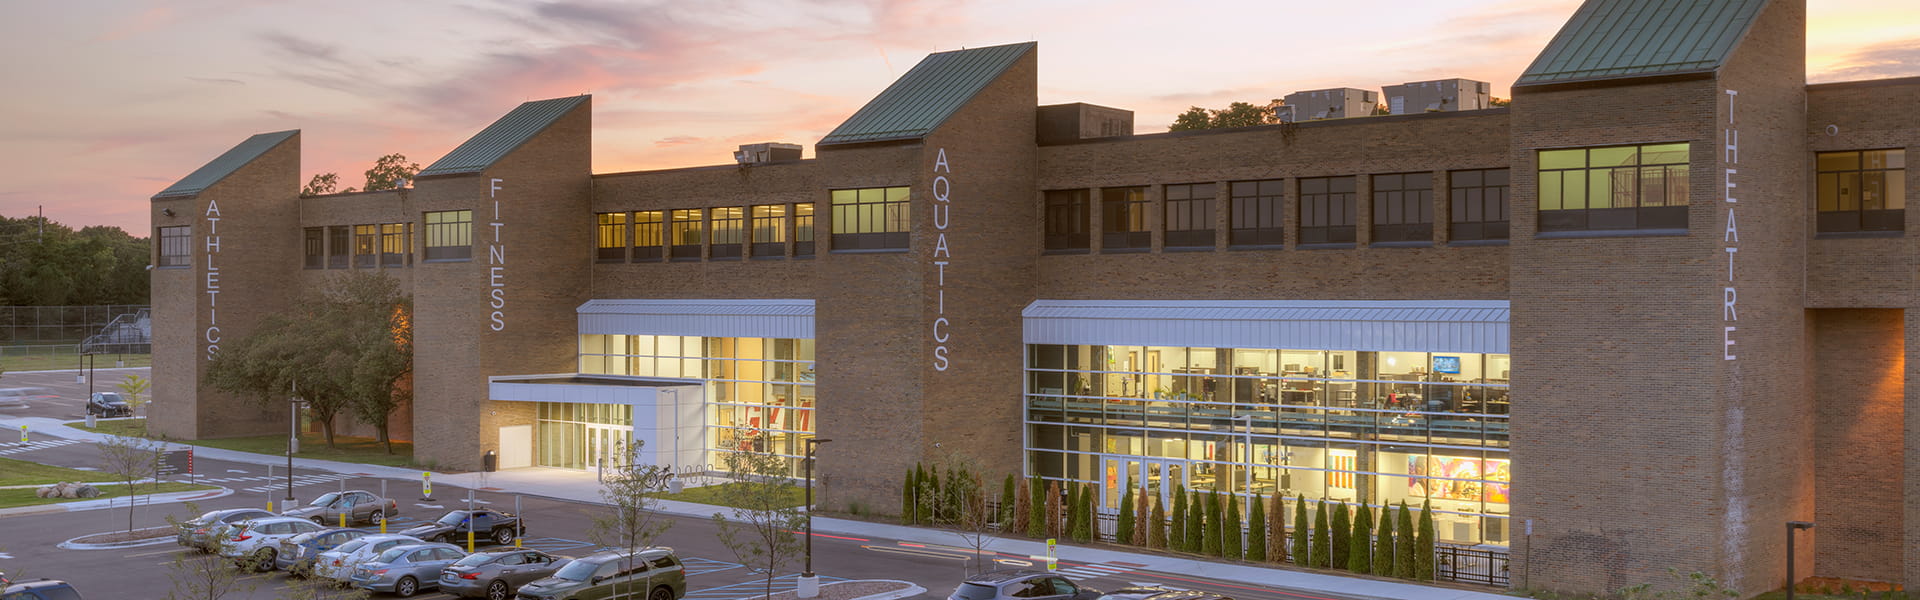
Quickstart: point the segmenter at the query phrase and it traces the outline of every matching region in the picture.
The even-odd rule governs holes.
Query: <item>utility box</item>
[[[1354,88],[1333,88],[1320,90],[1300,91],[1289,94],[1282,99],[1285,106],[1291,107],[1290,111],[1281,114],[1295,121],[1303,121],[1365,116],[1372,115],[1379,104],[1379,92]]]
[[[741,145],[734,155],[737,162],[742,165],[748,165],[798,160],[802,158],[803,147],[797,144],[785,143],[759,143]]]
[[[1134,131],[1134,111],[1081,103],[1038,106],[1036,140],[1039,145],[1050,145],[1085,139],[1131,136]]]
[[[1426,112],[1445,112],[1491,108],[1490,86],[1487,82],[1455,78],[1449,79],[1405,83],[1384,88],[1389,114],[1414,114]]]

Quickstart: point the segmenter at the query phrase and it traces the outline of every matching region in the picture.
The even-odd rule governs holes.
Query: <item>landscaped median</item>
[[[360,464],[432,469],[413,462],[413,448],[410,442],[392,441],[393,454],[389,454],[378,440],[360,437],[336,436],[334,447],[328,447],[323,437],[315,435],[300,435],[300,451],[293,457]],[[287,438],[284,434],[260,436],[199,440],[177,440],[154,437],[172,443],[275,456],[286,456]],[[95,427],[86,427],[83,422],[68,422],[67,426],[90,432],[113,435],[147,437],[144,419],[119,419],[115,420],[98,420]]]
[[[112,475],[103,472],[77,470],[10,459],[0,458],[0,509],[65,503],[103,501],[126,497],[129,493],[129,486],[124,483],[114,483]],[[94,484],[102,494],[92,498],[38,498],[35,493],[37,488],[61,482],[85,482]],[[215,486],[197,485],[175,482],[147,482],[135,484],[142,495],[221,489]]]

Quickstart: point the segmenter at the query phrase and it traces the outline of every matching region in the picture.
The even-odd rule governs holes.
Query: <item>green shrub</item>
[[[1414,523],[1410,510],[1403,500],[1398,507],[1395,528],[1398,532],[1395,543],[1395,568],[1393,576],[1401,578],[1412,579],[1415,575],[1415,567],[1414,563],[1416,552]]]
[[[1249,522],[1245,552],[1245,559],[1252,562],[1266,562],[1268,558],[1267,548],[1268,538],[1266,511],[1261,497],[1254,495],[1251,500],[1251,505],[1248,512],[1249,516]]]
[[[1330,560],[1329,510],[1325,500],[1317,500],[1315,508],[1315,514],[1312,529],[1311,566],[1318,568],[1325,568],[1329,566]]]
[[[1267,509],[1267,530],[1265,534],[1267,541],[1267,561],[1278,563],[1286,561],[1286,548],[1287,542],[1285,522],[1285,512],[1283,496],[1276,491],[1272,496]]]
[[[1296,565],[1305,566],[1310,566],[1311,560],[1309,537],[1310,533],[1309,520],[1304,494],[1296,497],[1295,506],[1295,514],[1292,522],[1293,534],[1289,560]]]
[[[1346,565],[1348,570],[1363,574],[1371,572],[1371,550],[1372,544],[1371,525],[1372,521],[1370,508],[1362,502],[1358,507],[1351,524],[1351,532],[1349,538],[1349,552]]]
[[[1171,529],[1168,543],[1170,549],[1178,551],[1188,551],[1186,543],[1187,514],[1189,510],[1187,495],[1183,486],[1176,484],[1173,493],[1173,512],[1170,525]]]
[[[1017,518],[1015,514],[1016,502],[1016,479],[1012,474],[1008,474],[1003,481],[1003,487],[997,517],[1001,530],[1006,531],[1013,530]]]
[[[1167,527],[1165,510],[1158,496],[1151,498],[1151,518],[1148,523],[1148,527],[1146,544],[1148,548],[1163,549],[1167,547]]]
[[[915,515],[917,480],[915,469],[909,469],[904,479],[902,491],[900,518],[903,523],[913,524]]]
[[[1189,506],[1186,533],[1186,551],[1198,553],[1204,552],[1206,502],[1202,493],[1197,490],[1190,490]]]
[[[1415,539],[1414,577],[1419,580],[1428,581],[1434,579],[1435,569],[1435,537],[1436,531],[1431,508],[1431,500],[1423,503],[1417,532]]]
[[[1078,524],[1073,536],[1076,541],[1086,543],[1094,540],[1097,530],[1094,511],[1096,492],[1090,484],[1080,485],[1079,504],[1076,511]]]
[[[1348,559],[1351,552],[1349,548],[1349,541],[1351,533],[1351,526],[1348,506],[1343,501],[1323,505],[1331,510],[1332,514],[1329,520],[1329,546],[1330,568],[1345,569],[1348,565]]]
[[[1202,545],[1202,553],[1213,556],[1221,556],[1221,543],[1222,539],[1220,527],[1222,520],[1218,492],[1212,492],[1203,494],[1205,506]]]
[[[1047,486],[1039,476],[1032,476],[1029,481],[1029,512],[1026,532],[1028,536],[1035,538],[1045,538],[1047,533],[1046,518],[1046,492]]]
[[[1395,572],[1396,547],[1394,541],[1394,520],[1392,508],[1388,506],[1383,506],[1372,557],[1371,573],[1384,576],[1393,576]]]
[[[1133,486],[1129,484],[1122,498],[1115,533],[1115,542],[1123,544],[1133,544],[1132,535],[1135,526],[1134,493]]]

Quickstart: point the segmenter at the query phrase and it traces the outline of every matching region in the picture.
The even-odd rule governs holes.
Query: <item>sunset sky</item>
[[[1579,4],[1569,0],[1491,0],[1335,2],[1238,2],[959,0],[601,2],[588,0],[270,1],[7,0],[0,4],[0,115],[0,216],[27,216],[44,204],[47,217],[74,227],[108,223],[145,237],[147,198],[255,132],[303,129],[303,178],[330,170],[356,188],[375,157],[398,151],[425,166],[524,100],[594,93],[594,170],[600,172],[727,163],[738,144],[782,140],[808,147],[929,52],[1038,40],[1041,104],[1081,101],[1135,110],[1139,132],[1159,132],[1189,105],[1219,107],[1233,101],[1265,102],[1297,90],[1344,86],[1374,89],[1406,81],[1458,77],[1490,81],[1498,97]],[[1816,82],[1920,75],[1920,3],[1909,0],[1809,0],[1808,76]]]

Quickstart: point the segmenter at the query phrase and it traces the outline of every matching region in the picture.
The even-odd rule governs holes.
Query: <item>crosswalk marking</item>
[[[62,438],[31,442],[24,445],[12,445],[0,446],[0,455],[7,455],[27,452],[81,443],[81,440]]]
[[[763,578],[719,587],[696,590],[689,589],[680,600],[731,600],[739,598],[743,595],[757,595],[764,592],[766,583]],[[777,594],[783,591],[790,591],[798,588],[798,574],[776,578],[773,582],[773,592]],[[823,583],[845,581],[845,578],[819,575],[819,580]]]
[[[1115,576],[1133,571],[1134,567],[1122,566],[1112,563],[1104,563],[1102,564],[1087,564],[1069,568],[1062,568],[1057,572],[1076,577],[1089,579],[1103,577]]]
[[[219,483],[226,482],[268,481],[273,483],[246,488],[242,491],[258,493],[271,491],[277,489],[284,489],[286,480],[284,476],[270,477],[261,476],[259,477],[216,479],[208,479],[203,481]],[[296,475],[293,479],[293,486],[297,487],[325,483],[331,483],[353,478],[351,474],[321,474]]]

